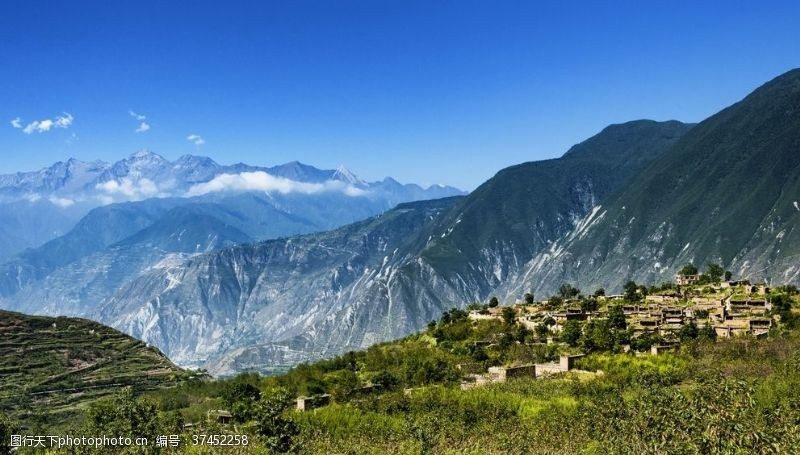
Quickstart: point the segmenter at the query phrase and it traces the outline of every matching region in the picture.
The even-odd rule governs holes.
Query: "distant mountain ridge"
[[[320,169],[296,161],[271,167],[252,166],[242,163],[222,166],[209,157],[189,155],[170,161],[151,151],[140,151],[114,163],[100,161],[86,162],[70,159],[37,171],[0,175],[0,263],[28,248],[37,247],[67,232],[93,208],[114,203],[173,197],[183,198],[202,196],[218,202],[235,195],[248,192],[272,195],[274,204],[283,204],[279,210],[301,217],[316,217],[314,229],[327,229],[374,215],[403,202],[465,194],[454,187],[435,185],[425,188],[415,184],[401,184],[388,177],[378,182],[365,182],[343,166],[333,170]],[[341,215],[328,220],[326,211],[324,219],[311,212],[336,199],[337,194],[343,194],[360,200],[344,203]],[[302,195],[316,195],[317,203],[303,208],[297,205]],[[294,231],[283,231],[284,235],[308,232],[307,228]],[[356,208],[349,216],[343,212]]]
[[[338,181],[367,190],[383,182],[365,182],[344,166],[331,170],[320,169],[295,161],[271,167],[253,166],[242,163],[231,165],[221,165],[208,157],[190,155],[183,155],[173,162],[151,151],[143,150],[114,163],[101,161],[85,162],[72,158],[64,162],[58,162],[42,170],[0,175],[0,203],[41,198],[71,198],[75,202],[90,201],[97,198],[99,202],[109,202],[102,197],[116,197],[113,201],[138,200],[156,196],[183,196],[192,185],[207,182],[222,174],[238,174],[250,172],[263,172],[272,176],[305,183],[320,183],[328,181]],[[427,189],[410,183],[409,185],[399,185],[407,190],[438,191],[444,188],[435,184]],[[443,187],[453,195],[463,193],[452,187]]]

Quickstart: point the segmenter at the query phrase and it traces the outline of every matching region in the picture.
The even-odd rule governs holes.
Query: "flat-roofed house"
[[[488,370],[488,374],[491,378],[493,382],[498,382],[500,383],[505,382],[509,379],[524,377],[536,378],[536,369],[534,364],[524,365],[509,367],[490,367]]]
[[[297,398],[296,403],[296,407],[297,411],[307,411],[312,410],[319,407],[325,406],[329,404],[331,396],[328,394],[322,394],[309,397],[301,396]]]
[[[680,286],[696,284],[699,280],[700,276],[699,274],[685,275],[679,274],[675,276],[675,280],[676,284]]]

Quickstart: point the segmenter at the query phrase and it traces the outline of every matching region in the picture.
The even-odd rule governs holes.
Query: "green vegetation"
[[[764,338],[745,336],[718,340],[709,325],[685,324],[678,335],[682,344],[673,354],[634,354],[662,341],[656,331],[633,335],[621,306],[641,301],[656,288],[631,284],[629,300],[610,300],[599,294],[582,298],[580,291],[566,284],[557,299],[572,309],[576,298],[604,316],[583,321],[569,320],[560,325],[549,316],[533,323],[533,331],[521,323],[520,315],[533,315],[527,307],[544,308],[552,301],[525,303],[514,311],[505,306],[471,305],[473,313],[453,308],[418,334],[319,362],[298,365],[284,374],[268,377],[250,373],[223,380],[188,379],[172,388],[148,390],[127,388],[118,395],[86,403],[85,419],[70,421],[69,434],[113,434],[154,437],[160,434],[181,434],[182,448],[177,453],[212,453],[190,444],[193,434],[246,434],[249,444],[234,453],[384,453],[409,454],[436,453],[580,453],[584,454],[673,453],[795,453],[800,451],[800,331],[796,331],[797,288],[780,286],[769,291],[775,315],[781,322]],[[464,379],[493,367],[554,362],[561,353],[589,353],[577,361],[577,369],[541,378],[524,377],[467,388],[461,387]],[[294,410],[296,396],[321,398],[323,393],[331,396],[301,412]],[[0,432],[11,433],[16,421],[0,418]],[[709,295],[703,286],[683,289],[689,294]],[[217,420],[218,410],[231,413],[231,422]],[[624,354],[621,346],[629,344],[632,350]],[[543,343],[545,338],[556,338],[556,343]],[[148,453],[163,453],[153,448]]]

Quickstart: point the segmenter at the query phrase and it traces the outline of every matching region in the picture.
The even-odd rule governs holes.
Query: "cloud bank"
[[[274,176],[262,171],[255,172],[245,172],[237,174],[222,174],[207,182],[194,185],[187,191],[187,196],[198,196],[210,193],[228,191],[235,191],[239,192],[248,191],[276,192],[284,194],[294,193],[307,194],[317,194],[325,192],[339,192],[352,197],[366,195],[367,191],[353,186],[341,181],[331,180],[321,183],[311,183],[301,182]]]
[[[100,198],[104,201],[108,201],[113,199],[114,196],[121,196],[126,199],[137,200],[144,199],[152,197],[163,196],[157,184],[148,178],[143,178],[136,180],[126,177],[119,181],[113,180],[98,184],[94,187],[105,194],[106,198]],[[108,199],[110,196],[112,199]]]
[[[50,196],[48,199],[51,203],[59,207],[63,208],[67,208],[75,204],[75,201],[71,199],[67,198],[58,197],[54,196]]]

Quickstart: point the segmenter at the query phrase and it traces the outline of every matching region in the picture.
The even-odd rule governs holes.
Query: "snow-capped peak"
[[[145,162],[163,162],[167,160],[161,156],[151,151],[144,149],[133,153],[129,158],[128,161]]]
[[[343,181],[351,184],[358,185],[364,184],[364,182],[348,169],[344,165],[340,165],[336,170],[332,176],[332,179],[337,180]]]

